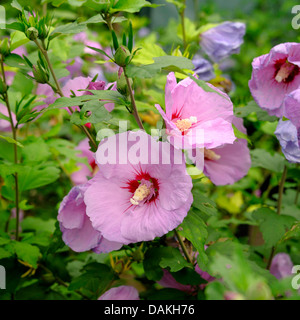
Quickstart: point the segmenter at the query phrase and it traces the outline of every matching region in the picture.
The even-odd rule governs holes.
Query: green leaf
[[[248,136],[246,136],[248,135],[244,133],[237,129],[237,128],[233,123],[232,125],[234,132],[235,135],[237,139],[243,139],[247,140],[248,143],[252,145],[252,143]]]
[[[19,184],[19,188],[24,191],[27,190],[38,188],[49,184],[52,183],[58,179],[60,174],[60,170],[56,167],[50,166],[45,167],[33,166],[20,166],[19,171],[18,169]]]
[[[150,7],[155,8],[161,5],[153,4],[152,5],[149,1],[141,0],[129,0],[131,1],[125,0],[120,0],[115,3],[110,10],[112,12],[120,12],[120,11],[132,13],[138,12],[144,7]]]
[[[119,45],[117,37],[115,32],[112,30],[112,34],[113,44],[115,51],[119,48]]]
[[[38,247],[31,245],[27,243],[19,242],[15,241],[13,245],[15,250],[15,252],[18,258],[19,259],[29,264],[34,268],[36,269],[37,267],[37,263],[40,255],[40,251],[38,248]]]
[[[284,169],[285,160],[286,159],[277,153],[276,152],[273,156],[267,151],[263,149],[256,149],[250,151],[252,162],[252,167],[259,167],[273,171],[277,173],[282,173]]]
[[[164,269],[169,268],[171,272],[176,272],[184,268],[185,267],[193,267],[183,256],[178,249],[170,247],[167,247],[165,251],[165,255],[161,258],[159,265]]]
[[[128,48],[130,52],[132,52],[133,46],[133,30],[131,21],[130,20],[129,27],[128,42]],[[126,44],[125,45],[126,47]]]
[[[22,148],[24,147],[21,143],[17,141],[10,137],[0,135],[0,138],[7,141],[9,143],[15,144]]]
[[[146,65],[136,66],[132,64],[126,67],[126,73],[128,77],[135,78],[135,77],[142,78],[151,78],[153,77],[162,70],[169,71],[174,71],[179,72],[185,74],[185,72],[181,69],[188,69],[190,70],[194,68],[192,61],[184,57],[179,57],[175,56],[165,55],[166,56],[154,57],[153,59],[155,63]]]
[[[26,147],[22,150],[22,154],[24,158],[24,163],[41,163],[45,161],[51,156],[51,151],[50,153],[49,147],[42,138],[38,138],[30,137],[26,143],[25,144]]]
[[[258,120],[262,121],[266,121],[273,122],[278,120],[279,119],[275,116],[270,116],[266,111],[262,109],[257,105],[255,101],[250,101],[245,107],[241,107],[235,108],[235,115],[238,117],[242,118],[246,117],[252,113],[255,113],[257,117]]]
[[[5,248],[0,247],[0,260],[3,259],[11,257],[13,254],[12,252],[4,249]]]
[[[194,270],[190,268],[184,268],[177,272],[173,272],[172,275],[175,279],[178,282],[185,285],[198,285],[207,283],[207,281],[201,278],[201,276]]]
[[[58,36],[66,34],[76,34],[86,30],[86,23],[79,23],[76,21],[72,23],[59,26],[53,30],[49,37],[49,40],[51,40]]]
[[[295,220],[293,217],[285,215],[279,215],[271,209],[267,208],[261,208],[252,213],[252,217],[259,221],[259,227],[263,235],[264,240],[267,247],[271,247],[277,245],[278,241],[282,239],[285,234],[287,230],[290,230]]]
[[[85,123],[89,122],[93,124],[98,123],[103,121],[107,121],[111,119],[112,117],[111,115],[104,106],[105,104],[105,102],[96,101],[92,101],[85,104],[81,111],[81,113],[91,112],[91,115],[88,116]]]
[[[160,261],[162,257],[164,257],[167,248],[165,247],[155,247],[147,250],[145,256],[143,263],[144,268],[146,277],[150,280],[157,281],[159,281],[163,276],[163,271],[161,267],[160,266]]]
[[[111,101],[122,104],[123,98],[123,97],[119,92],[110,90],[85,90],[88,91],[94,94],[92,95],[85,95],[71,98],[65,97],[58,98],[54,103],[48,106],[45,110],[46,111],[47,111],[58,108],[64,108],[77,106],[81,106],[90,101],[95,101],[100,100]]]
[[[223,98],[229,100],[231,100],[222,93],[212,88],[204,81],[200,79],[198,79],[191,75],[189,75],[190,80],[191,79],[199,85],[204,91],[209,92],[215,93],[219,95]]]
[[[208,260],[207,256],[205,253],[205,249],[204,247],[208,234],[206,225],[200,216],[195,212],[192,209],[178,228],[180,234],[191,242],[195,248],[199,253],[197,260],[200,268],[205,270]]]
[[[70,284],[68,290],[75,290],[83,288],[92,292],[99,296],[115,278],[115,275],[111,268],[104,264],[94,262],[85,266],[83,269],[85,272],[80,276],[73,279]]]
[[[216,203],[212,200],[204,196],[201,192],[201,191],[195,188],[194,187],[192,191],[193,195],[193,199],[194,199],[192,206],[199,210],[208,216],[216,215],[217,214]]]
[[[55,229],[55,224],[56,220],[52,219],[46,220],[41,220],[43,219],[37,217],[33,217],[29,216],[30,217],[27,217],[21,221],[21,226],[23,231],[32,231],[32,230],[36,232],[46,232],[53,233]]]

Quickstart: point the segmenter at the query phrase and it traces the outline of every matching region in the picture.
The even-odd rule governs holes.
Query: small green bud
[[[129,58],[131,55],[131,54],[127,47],[123,46],[120,46],[116,51],[114,56],[116,64],[117,64],[121,67],[125,67],[129,62]]]
[[[123,68],[120,68],[121,72],[119,72],[117,80],[117,91],[123,95],[126,96],[130,95],[129,94],[129,90],[124,73],[122,69]],[[132,79],[129,79],[129,81],[132,87]]]
[[[139,262],[144,260],[143,244],[142,244],[138,247],[137,251],[136,249],[132,255],[133,260]]]
[[[7,90],[7,86],[6,85],[1,78],[0,76],[0,94],[2,94],[6,92]]]
[[[51,273],[46,273],[42,275],[41,278],[42,282],[44,282],[46,284],[50,284],[54,283],[56,279],[55,278],[53,274]]]
[[[9,40],[8,38],[4,38],[1,42],[0,47],[0,52],[2,56],[6,56],[10,54],[10,45]]]
[[[49,72],[39,64],[37,65],[39,66],[33,66],[32,70],[33,72],[34,77],[37,82],[43,84],[48,83],[49,79]]]
[[[39,34],[38,30],[34,27],[31,27],[27,29],[26,34],[27,38],[33,41],[37,39],[39,35]]]
[[[49,29],[46,25],[42,25],[39,29],[39,39],[43,39],[42,40],[47,38],[49,33]]]

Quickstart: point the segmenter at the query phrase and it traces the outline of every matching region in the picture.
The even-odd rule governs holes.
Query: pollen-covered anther
[[[152,185],[148,186],[150,185],[147,186],[147,184],[143,184],[141,183],[139,187],[138,187],[134,193],[133,197],[130,200],[131,204],[135,205],[139,205],[142,201],[147,199],[152,192]]]
[[[295,73],[295,69],[298,69],[299,68],[295,65],[287,61],[280,67],[280,68],[277,73],[275,79],[278,83],[285,82],[290,76],[294,71]]]
[[[197,122],[197,118],[193,116],[189,117],[191,118],[183,119],[181,119],[177,120],[175,124],[180,131],[183,132],[184,132],[190,129],[191,128],[193,124]]]
[[[221,156],[217,154],[213,151],[208,149],[204,149],[204,158],[210,160],[218,160],[222,157]]]

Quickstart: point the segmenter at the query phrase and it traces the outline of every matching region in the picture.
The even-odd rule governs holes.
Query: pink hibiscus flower
[[[84,202],[84,194],[89,186],[92,184],[89,181],[87,184],[73,187],[67,196],[63,200],[60,205],[58,216],[58,220],[60,223],[60,228],[63,234],[62,238],[66,245],[68,245],[74,252],[81,252],[91,250],[91,249],[97,253],[107,253],[121,248],[122,244],[106,240],[99,231],[95,230],[92,225],[89,218],[86,214],[86,206]]]
[[[65,85],[62,89],[64,96],[68,97],[72,96],[73,92],[76,96],[80,96],[88,94],[92,95],[92,93],[84,91],[79,91],[82,90],[86,89],[93,90],[106,90],[110,87],[112,86],[111,90],[116,90],[116,83],[110,83],[106,85],[104,81],[98,81],[92,82],[92,78],[88,77],[77,77],[75,78],[67,81]],[[105,103],[105,107],[110,113],[114,108],[114,103],[107,103],[106,105]]]
[[[81,141],[76,149],[81,151],[81,153],[78,157],[86,157],[88,161],[89,165],[88,167],[85,163],[80,163],[76,164],[81,168],[79,170],[74,172],[71,176],[71,178],[72,182],[76,185],[85,184],[88,180],[88,176],[90,179],[93,175],[94,169],[96,169],[96,165],[94,157],[94,152],[90,151],[89,140],[90,139],[86,138],[85,139]]]
[[[251,167],[251,159],[249,150],[247,140],[243,139],[238,139],[232,144],[226,144],[218,148],[204,149],[204,156],[202,152],[197,153],[195,161],[196,166],[201,170],[203,169],[203,173],[216,185],[222,185],[233,184],[245,176]],[[245,128],[243,125],[243,120],[234,116],[233,123],[237,128],[239,130],[245,134],[247,133]],[[194,159],[189,151],[189,159]],[[204,158],[204,167],[203,164],[203,156]]]
[[[283,115],[287,118],[293,123],[296,128],[300,128],[300,88],[286,95],[286,96],[283,103]]]
[[[227,95],[208,83],[208,85],[219,93],[205,91],[189,78],[187,78],[177,83],[174,73],[170,73],[167,77],[167,82],[165,90],[165,97],[166,111],[165,113],[159,105],[155,106],[161,114],[166,124],[166,129],[170,142],[177,148],[182,148],[186,149],[207,147],[205,148],[214,148],[227,143],[233,143],[235,138],[231,123],[233,116],[233,107],[232,103]]]
[[[286,94],[290,93],[300,86],[300,43],[283,43],[272,48],[269,54],[263,55],[254,59],[251,66],[253,67],[251,80],[249,82],[249,87],[253,97],[259,106],[270,114],[279,117],[283,117],[283,108],[282,104]]]
[[[106,239],[126,244],[152,240],[156,237],[160,237],[177,227],[183,220],[191,206],[193,199],[191,191],[192,187],[192,181],[186,170],[182,152],[173,148],[169,143],[157,141],[143,131],[131,132],[130,131],[106,138],[100,144],[96,153],[96,162],[99,167],[99,171],[93,179],[93,183],[85,193],[84,198],[87,208],[87,214],[90,218],[94,228],[102,233]]]
[[[110,289],[103,294],[97,299],[99,300],[140,300],[138,290],[135,288],[131,286],[122,285],[124,286],[115,287]]]

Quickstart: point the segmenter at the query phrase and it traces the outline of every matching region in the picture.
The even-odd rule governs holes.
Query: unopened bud
[[[38,30],[34,27],[31,27],[27,29],[26,34],[27,38],[28,38],[33,41],[37,39],[39,35],[39,34]]]
[[[128,63],[129,65],[129,61],[131,54],[127,47],[123,46],[120,46],[116,51],[114,56],[116,64],[117,64],[121,67],[125,67]]]
[[[43,84],[48,83],[49,79],[49,72],[39,65],[37,66],[33,66],[32,70],[33,72],[34,77],[37,82]]]
[[[0,52],[2,56],[6,56],[10,54],[10,45],[9,40],[8,38],[4,38],[1,42],[0,47]]]
[[[7,90],[7,86],[6,85],[1,78],[0,76],[0,94],[2,94],[6,92]]]
[[[117,84],[117,91],[121,93],[122,95],[127,96],[129,95],[129,90],[125,76],[123,71],[122,71],[118,73]],[[132,87],[132,79],[129,79],[130,84]],[[122,68],[119,69],[122,70]]]

